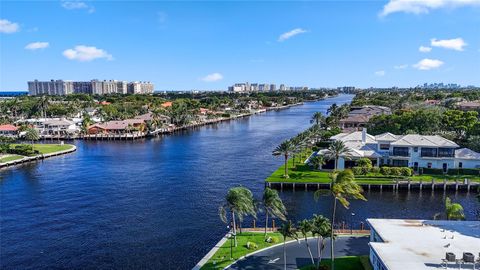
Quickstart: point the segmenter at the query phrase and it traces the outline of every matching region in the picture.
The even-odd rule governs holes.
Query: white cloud
[[[97,59],[104,58],[108,60],[113,60],[113,56],[104,50],[103,49],[99,49],[93,46],[77,45],[72,49],[68,49],[63,52],[63,55],[67,58],[71,60],[75,60],[83,62],[91,61]]]
[[[213,73],[211,74],[210,74],[200,79],[203,81],[208,82],[214,82],[222,80],[223,78],[222,74],[218,73]]]
[[[18,23],[14,23],[8,20],[4,19],[0,19],[0,33],[8,33],[6,34],[18,32],[20,29],[20,25],[19,27]]]
[[[465,6],[480,6],[480,0],[390,0],[383,8],[382,13],[381,11],[380,16],[386,16],[392,13],[401,12],[417,14],[428,13],[432,10],[436,9],[445,8],[455,8]]]
[[[89,5],[84,2],[80,1],[65,1],[61,3],[62,7],[68,10],[83,9],[87,9],[88,13],[92,13],[95,12],[95,8],[94,7]]]
[[[33,50],[44,49],[50,46],[48,42],[34,42],[25,46],[25,49],[29,50]]]
[[[414,68],[421,70],[427,70],[434,69],[438,68],[444,64],[444,62],[440,60],[434,59],[430,59],[426,58],[413,65]]]
[[[420,52],[425,52],[423,53],[429,52],[433,49],[430,47],[424,46],[420,46],[419,49]]]
[[[385,75],[387,73],[383,70],[378,70],[380,71],[376,71],[374,74],[377,76],[381,76],[380,77]]]
[[[394,69],[406,69],[408,66],[408,64],[401,64],[403,65],[398,65],[394,66]]]
[[[463,39],[462,38],[458,38],[445,40],[438,40],[434,38],[432,39],[431,40],[431,46],[437,47],[441,47],[446,49],[450,49],[459,51],[463,51],[465,46],[467,45]]]
[[[307,30],[301,28],[297,28],[290,31],[284,33],[279,36],[278,41],[281,42],[286,41],[284,40],[290,39],[290,38],[300,34],[308,32]]]

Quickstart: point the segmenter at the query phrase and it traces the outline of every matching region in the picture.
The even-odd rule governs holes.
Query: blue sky
[[[284,83],[290,86],[331,87],[350,85],[361,87],[413,86],[427,82],[447,82],[480,85],[480,0],[464,0],[460,3],[452,0],[418,1],[413,4],[407,0],[385,1],[331,1],[287,2],[221,1],[168,2],[156,1],[136,2],[114,1],[70,1],[0,2],[0,91],[23,90],[27,88],[27,80],[37,79],[42,80],[58,79],[75,80],[105,79],[146,80],[154,82],[156,90],[223,89],[236,82]]]

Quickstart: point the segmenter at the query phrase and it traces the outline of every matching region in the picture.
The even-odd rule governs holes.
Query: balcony
[[[391,156],[404,157],[408,157],[410,156],[408,151],[390,151],[389,154]]]

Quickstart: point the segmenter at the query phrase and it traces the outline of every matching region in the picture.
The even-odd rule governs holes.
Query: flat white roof
[[[367,219],[368,222],[375,231],[383,240],[383,242],[371,242],[370,245],[380,259],[389,270],[397,270],[438,269],[447,252],[453,252],[457,258],[463,258],[463,252],[470,252],[474,254],[475,258],[478,258],[480,250],[480,221],[452,221],[430,220],[411,220],[389,219]]]

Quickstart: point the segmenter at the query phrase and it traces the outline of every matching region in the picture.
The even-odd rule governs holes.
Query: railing
[[[389,155],[392,156],[409,157],[409,152],[407,151],[393,151],[389,152]]]

